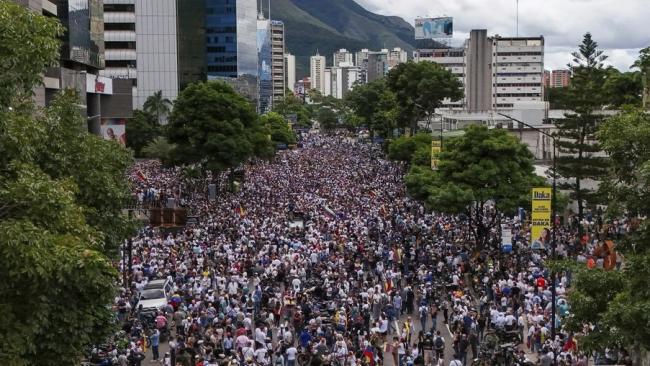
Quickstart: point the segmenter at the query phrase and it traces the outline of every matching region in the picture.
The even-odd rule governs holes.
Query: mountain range
[[[284,21],[285,27],[285,43],[287,52],[296,55],[296,79],[309,75],[309,57],[318,53],[327,57],[327,63],[331,66],[333,53],[339,49],[345,48],[352,52],[365,48],[372,50],[399,47],[407,51],[410,55],[416,44],[414,37],[414,28],[402,18],[394,16],[384,16],[373,13],[367,10],[353,0],[271,0],[271,19]]]

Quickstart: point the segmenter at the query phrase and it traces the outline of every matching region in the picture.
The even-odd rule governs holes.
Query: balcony
[[[57,14],[57,5],[48,0],[42,0],[42,7],[43,11],[56,16]]]
[[[105,12],[104,15],[104,23],[136,23],[136,18],[135,13],[131,12]]]
[[[103,3],[106,4],[129,4],[134,5],[136,0],[104,0]]]
[[[104,33],[104,38],[106,42],[136,42],[136,31],[120,30],[106,30]]]
[[[117,79],[137,79],[137,70],[134,68],[120,68],[116,67],[114,68],[107,68],[98,72],[102,76]]]
[[[109,49],[105,51],[105,60],[110,61],[125,61],[136,60],[136,50],[124,49]]]

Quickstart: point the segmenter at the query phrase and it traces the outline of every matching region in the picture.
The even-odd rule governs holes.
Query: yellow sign
[[[437,140],[433,140],[431,144],[431,168],[432,170],[436,170],[438,169],[439,159],[439,155],[441,151],[441,141]]]
[[[552,226],[551,221],[551,197],[552,193],[551,188],[541,187],[532,189],[531,231],[531,246],[535,249],[542,249],[550,240],[550,230]]]

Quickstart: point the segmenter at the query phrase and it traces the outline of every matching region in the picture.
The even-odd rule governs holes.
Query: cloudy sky
[[[594,38],[609,56],[609,63],[626,72],[637,57],[639,49],[650,46],[650,0],[519,0],[519,36],[544,36],[546,44],[545,53],[545,65],[546,69],[563,68],[571,61],[570,52],[576,49],[586,31],[591,32]],[[516,36],[516,0],[355,0],[369,10],[384,15],[395,15],[403,18],[412,24],[417,16],[454,16],[454,36],[452,46],[459,46],[468,35],[471,29],[488,29],[489,35]]]

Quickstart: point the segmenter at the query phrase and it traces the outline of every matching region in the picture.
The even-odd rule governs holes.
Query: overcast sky
[[[583,34],[589,31],[609,57],[609,63],[623,71],[627,71],[638,55],[639,49],[650,46],[650,0],[519,0],[519,36],[536,36],[543,35],[545,39],[545,69],[563,68],[571,61],[570,52],[575,50],[582,39]],[[471,29],[487,29],[489,35],[516,36],[516,0],[355,0],[369,10],[384,15],[395,15],[403,18],[412,24],[417,16],[427,17],[450,16],[454,17],[454,36],[452,46],[460,46],[467,37]]]

